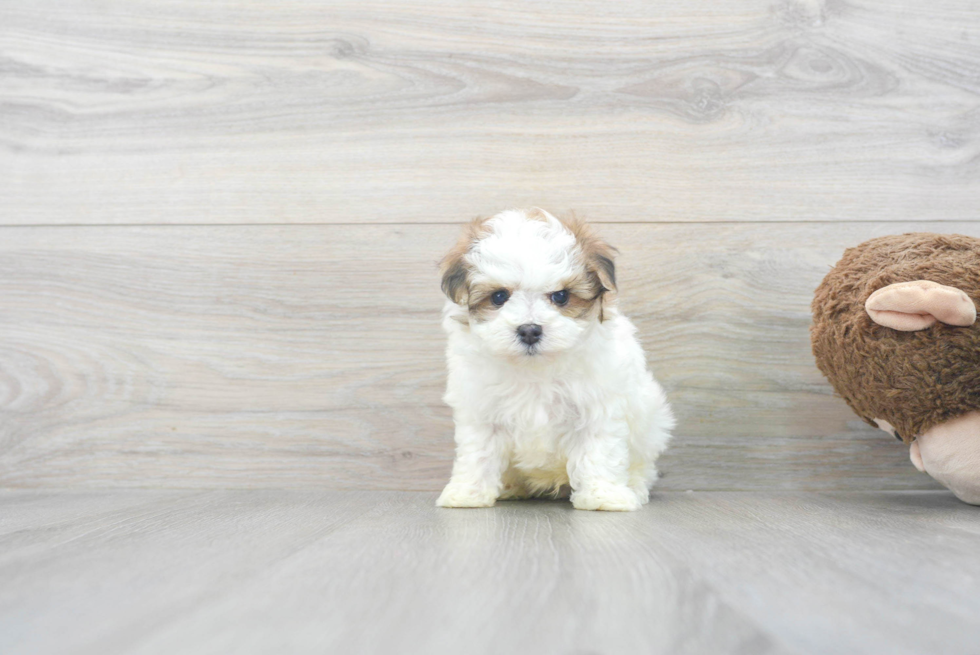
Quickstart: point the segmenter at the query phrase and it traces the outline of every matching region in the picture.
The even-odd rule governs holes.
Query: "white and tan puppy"
[[[630,511],[649,501],[649,487],[657,480],[656,460],[667,444],[674,421],[663,391],[650,374],[632,323],[616,309],[613,251],[583,223],[563,221],[537,208],[529,210],[510,210],[470,224],[456,247],[442,261],[442,288],[448,297],[442,324],[448,333],[448,384],[444,400],[453,408],[456,448],[452,477],[436,503],[444,507],[488,507],[498,500],[560,493],[570,486],[572,503],[577,509]]]

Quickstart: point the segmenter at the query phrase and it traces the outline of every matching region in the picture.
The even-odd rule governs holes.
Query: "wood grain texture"
[[[413,226],[297,226],[5,227],[0,236],[0,486],[320,487],[435,490],[447,480],[452,454],[452,423],[440,399],[444,386],[443,335],[438,321],[442,302],[435,262],[456,239],[457,225]],[[901,444],[864,425],[833,393],[812,362],[808,333],[811,292],[847,246],[897,229],[892,223],[854,224],[603,225],[600,231],[621,250],[618,272],[623,310],[635,320],[656,376],[664,383],[680,421],[675,442],[662,461],[665,489],[936,489],[930,478],[914,471]],[[979,223],[956,223],[949,230],[980,236]],[[902,224],[900,230],[929,229],[930,223]]]
[[[189,0],[4,0],[0,19],[0,224],[98,224],[454,222],[507,207],[531,204],[582,211],[603,221],[973,220],[980,200],[980,15],[973,0],[713,0],[709,2],[564,2],[385,0],[242,0],[201,3]]]
[[[291,491],[278,490],[179,492],[130,490],[109,492],[0,491],[0,649],[5,653],[149,654],[166,653],[472,653],[480,655],[539,653],[924,653],[973,653],[980,638],[977,547],[980,542],[980,512],[943,492],[855,493],[658,493],[644,510],[630,514],[577,512],[566,502],[509,502],[488,510],[437,510],[432,493]]]

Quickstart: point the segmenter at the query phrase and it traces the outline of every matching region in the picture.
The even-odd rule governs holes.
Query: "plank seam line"
[[[389,226],[449,226],[466,224],[464,220],[457,222],[309,222],[293,223],[271,222],[235,223],[72,223],[0,224],[0,229],[29,228],[136,228],[159,227],[354,227]],[[733,221],[588,221],[593,225],[702,225],[706,226],[729,225],[759,226],[764,225],[818,225],[887,224],[891,225],[910,224],[932,224],[957,223],[980,224],[980,219],[904,219],[900,220],[888,219],[856,219],[852,220],[759,220]]]

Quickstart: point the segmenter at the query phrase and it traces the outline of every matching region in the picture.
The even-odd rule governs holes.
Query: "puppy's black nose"
[[[517,327],[517,332],[522,342],[528,345],[532,345],[540,340],[543,331],[541,325],[535,324],[524,324]]]

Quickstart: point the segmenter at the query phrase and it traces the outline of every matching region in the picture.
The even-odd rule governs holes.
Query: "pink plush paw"
[[[969,504],[980,505],[980,411],[965,414],[933,427],[917,438],[910,453],[913,462],[919,470],[923,470],[949,489],[961,500]]]

